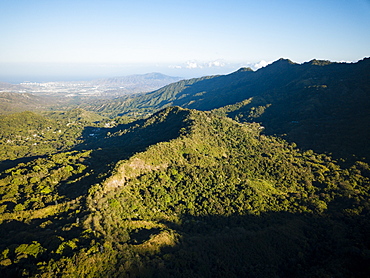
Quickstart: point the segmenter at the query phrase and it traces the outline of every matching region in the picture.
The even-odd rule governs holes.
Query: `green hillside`
[[[0,174],[1,214],[0,236],[1,272],[5,277],[249,277],[365,277],[369,272],[370,241],[368,237],[369,221],[369,189],[370,167],[362,161],[345,170],[329,157],[309,151],[303,152],[281,139],[261,134],[260,124],[254,123],[241,123],[214,113],[171,107],[160,111],[147,119],[108,127],[88,127],[83,131],[81,143],[69,151],[49,155],[8,169]]]
[[[61,151],[68,150],[80,142],[83,131],[87,125],[91,126],[95,122],[104,118],[92,112],[85,111],[81,109],[76,109],[65,112],[44,112],[39,114],[29,111],[4,115],[0,116],[0,170],[6,169],[7,166],[16,164],[23,161],[26,161],[33,157],[46,155]]]
[[[133,97],[127,96],[120,97],[112,101],[106,101],[106,100],[91,102],[81,105],[82,108],[101,113],[115,115],[126,115],[138,117],[139,116],[145,117],[149,114],[151,114],[166,107],[173,106],[175,101],[180,98],[184,103],[192,101],[193,95],[209,88],[209,86],[213,86],[213,81],[217,76],[206,76],[208,77],[196,78],[187,80],[183,80],[173,83],[153,92],[145,94],[140,94]],[[187,93],[189,89],[192,93]]]

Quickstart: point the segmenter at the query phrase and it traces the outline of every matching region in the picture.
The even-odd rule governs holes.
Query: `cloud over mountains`
[[[262,60],[256,63],[249,62],[243,63],[229,63],[221,59],[216,59],[218,60],[206,61],[190,60],[178,65],[170,65],[169,68],[178,69],[199,69],[216,68],[233,67],[231,68],[246,67],[250,67],[256,70],[266,66],[271,63],[264,60]]]
[[[182,69],[186,68],[187,69],[201,69],[205,68],[222,67],[226,66],[226,64],[223,60],[219,59],[220,60],[215,60],[211,61],[203,62],[195,60],[186,61],[186,62],[180,65],[171,65],[170,68]]]
[[[254,68],[257,69],[264,67],[271,63],[272,62],[266,62],[265,60],[261,60],[261,61],[253,65]]]

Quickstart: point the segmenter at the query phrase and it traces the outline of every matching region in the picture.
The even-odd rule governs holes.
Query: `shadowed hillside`
[[[281,89],[275,89],[251,98],[246,101],[216,110],[240,121],[255,121],[264,125],[267,134],[274,134],[296,143],[300,147],[322,153],[330,153],[337,158],[343,158],[352,163],[356,160],[362,160],[369,161],[370,155],[370,148],[368,142],[370,138],[370,129],[367,125],[370,121],[370,113],[368,107],[370,107],[370,60],[366,59],[355,64],[339,64],[316,60],[300,65],[301,71],[304,75]]]

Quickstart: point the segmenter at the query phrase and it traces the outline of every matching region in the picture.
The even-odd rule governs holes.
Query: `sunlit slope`
[[[75,277],[182,277],[251,276],[258,277],[334,275],[341,273],[353,273],[352,265],[355,261],[357,278],[367,271],[366,257],[369,247],[366,236],[369,206],[369,166],[362,162],[349,169],[342,169],[328,157],[310,152],[303,153],[283,140],[262,135],[259,124],[244,124],[207,112],[171,107],[160,111],[147,119],[106,129],[102,128],[73,151],[61,153],[19,165],[2,173],[0,183],[2,192],[1,237],[1,271],[7,275],[48,277],[57,275]]]
[[[70,149],[78,143],[84,129],[87,125],[91,125],[96,121],[104,118],[92,112],[85,111],[81,109],[76,109],[63,112],[54,112],[36,113],[28,111],[24,112],[5,115],[0,115],[0,171],[5,167],[4,161],[10,160],[21,159],[29,157],[41,156],[59,151]]]

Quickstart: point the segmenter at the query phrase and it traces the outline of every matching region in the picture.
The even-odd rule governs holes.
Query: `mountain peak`
[[[287,64],[297,64],[289,59],[283,58],[281,58],[276,61],[271,64],[282,64],[280,65]]]
[[[285,69],[292,65],[296,65],[298,64],[288,59],[283,58],[279,58],[281,59],[277,60],[263,68],[259,69],[262,70],[269,69],[269,70],[273,69],[278,70]]]
[[[248,72],[246,71],[250,72],[254,72],[252,71],[254,70],[249,67],[241,67],[240,69],[235,72]]]
[[[138,75],[136,75],[134,76],[140,77],[140,76],[144,78],[145,79],[181,79],[181,77],[174,77],[170,76],[157,72],[154,72],[150,73]]]
[[[334,63],[328,60],[320,60],[314,59],[310,61],[309,60],[308,64],[313,65],[322,66],[324,66],[329,65]]]

